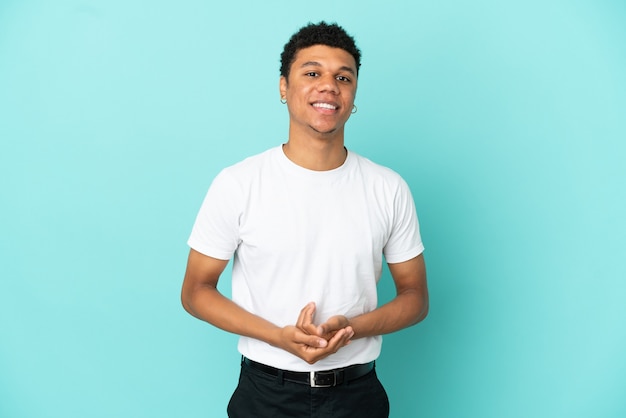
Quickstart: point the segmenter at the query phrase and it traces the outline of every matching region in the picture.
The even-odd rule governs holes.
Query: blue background
[[[291,34],[309,21],[337,21],[355,36],[363,54],[356,113],[347,124],[347,147],[403,174],[414,194],[425,241],[432,311],[424,323],[386,338],[378,369],[392,402],[392,417],[569,417],[626,417],[626,220],[626,168],[626,2],[615,0],[495,0],[258,2],[77,0],[49,1],[0,1],[0,417],[221,417],[238,376],[236,338],[188,316],[180,306],[179,295],[188,249],[185,242],[209,182],[222,167],[287,140],[288,116],[278,94],[279,53]],[[393,285],[386,272],[380,288],[383,301],[393,296]],[[221,281],[221,289],[229,294],[228,274]]]

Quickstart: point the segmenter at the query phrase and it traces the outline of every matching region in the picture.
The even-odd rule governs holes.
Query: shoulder
[[[353,152],[352,154],[357,166],[364,177],[367,177],[369,181],[377,182],[381,182],[388,186],[397,187],[403,187],[407,184],[402,177],[397,172],[390,168],[376,163],[369,159]]]
[[[274,147],[258,154],[246,158],[232,165],[226,167],[220,171],[214,180],[241,183],[247,183],[253,181],[258,178],[260,173],[272,165],[272,162],[275,157],[278,148]]]
[[[279,148],[275,147],[254,155],[250,156],[245,159],[223,169],[222,172],[233,173],[231,174],[245,173],[257,170],[270,163]]]

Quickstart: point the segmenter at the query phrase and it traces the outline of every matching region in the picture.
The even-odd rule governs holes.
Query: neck
[[[344,146],[343,135],[337,135],[332,138],[328,137],[310,138],[305,139],[301,136],[294,136],[290,134],[289,141],[283,145],[283,150],[285,154],[291,161],[300,166],[311,170],[320,171],[325,171],[334,169],[340,167],[345,161],[347,157],[347,151]]]

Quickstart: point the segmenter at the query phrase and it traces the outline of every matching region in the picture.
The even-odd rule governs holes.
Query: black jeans
[[[229,418],[305,418],[337,418],[361,416],[371,418],[387,418],[389,414],[389,403],[387,395],[374,370],[362,377],[334,387],[318,388],[312,388],[304,384],[282,381],[277,378],[243,364],[242,366],[239,383],[230,400],[227,410]]]

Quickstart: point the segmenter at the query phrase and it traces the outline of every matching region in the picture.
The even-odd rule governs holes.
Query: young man
[[[352,37],[336,24],[308,24],[291,37],[281,55],[280,95],[289,112],[289,135],[288,142],[225,169],[214,179],[200,210],[189,241],[191,249],[182,290],[182,302],[189,314],[240,336],[238,348],[243,357],[239,384],[227,408],[230,417],[388,417],[389,408],[387,396],[376,376],[374,362],[381,350],[381,335],[402,329],[423,320],[429,308],[422,243],[413,201],[406,183],[394,172],[347,150],[344,145],[344,125],[356,109],[354,105],[361,55]],[[397,289],[396,298],[377,308],[376,286],[381,274],[384,255]],[[221,273],[233,256],[232,301],[220,294],[216,287]]]

